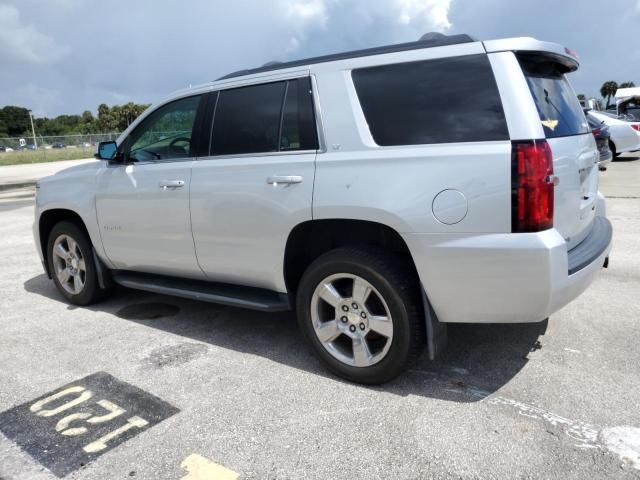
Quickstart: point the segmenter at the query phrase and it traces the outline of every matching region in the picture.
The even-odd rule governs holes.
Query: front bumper
[[[604,217],[599,217],[595,223],[594,231],[569,253],[561,233],[554,229],[536,233],[514,234],[490,234],[467,236],[405,234],[404,238],[413,256],[422,283],[434,310],[440,322],[481,323],[524,323],[541,321],[560,309],[581,294],[592,282],[611,251],[611,229],[609,221]]]

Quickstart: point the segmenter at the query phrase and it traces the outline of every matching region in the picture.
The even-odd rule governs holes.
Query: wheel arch
[[[356,246],[380,248],[388,252],[405,257],[411,266],[417,282],[420,282],[416,266],[409,247],[400,234],[394,229],[384,224],[368,220],[350,219],[321,219],[305,221],[295,226],[288,236],[285,249],[283,271],[285,284],[291,299],[295,298],[295,294],[300,280],[304,272],[314,259],[326,252],[343,246]],[[423,286],[420,284],[424,309],[429,357],[433,359],[439,352],[443,350],[446,343],[446,324],[441,324],[431,306]]]
[[[397,231],[384,224],[367,220],[351,219],[320,219],[306,221],[298,224],[290,232],[286,243],[284,259],[284,275],[287,291],[295,292],[300,279],[303,273],[313,260],[322,254],[339,247],[352,246],[379,247],[391,252],[405,256],[409,259],[417,276],[417,270],[409,249],[405,241]]]
[[[72,210],[63,208],[56,208],[43,211],[38,220],[38,233],[41,251],[42,252],[44,268],[49,278],[51,278],[51,273],[49,267],[47,246],[50,233],[55,225],[62,221],[68,221],[73,223],[83,230],[91,242],[91,237],[84,221],[78,213]]]

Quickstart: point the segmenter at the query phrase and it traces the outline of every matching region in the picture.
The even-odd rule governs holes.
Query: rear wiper
[[[559,108],[551,101],[549,97],[549,93],[547,89],[543,89],[545,96],[545,101],[554,108],[565,123],[569,123],[566,120],[566,119]]]

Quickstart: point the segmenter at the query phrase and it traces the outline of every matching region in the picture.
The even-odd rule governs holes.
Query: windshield
[[[560,65],[543,57],[524,57],[519,60],[535,103],[546,138],[552,138],[589,133],[588,125],[581,106],[573,90],[561,69]]]

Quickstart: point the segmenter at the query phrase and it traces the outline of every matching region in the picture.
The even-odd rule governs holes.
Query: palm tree
[[[610,105],[610,101],[611,97],[614,97],[616,92],[618,88],[618,84],[614,81],[607,81],[601,86],[600,92],[603,98],[606,99],[606,103],[607,107]]]
[[[636,86],[634,82],[632,81],[628,82],[624,82],[619,85],[619,88],[632,88]]]

